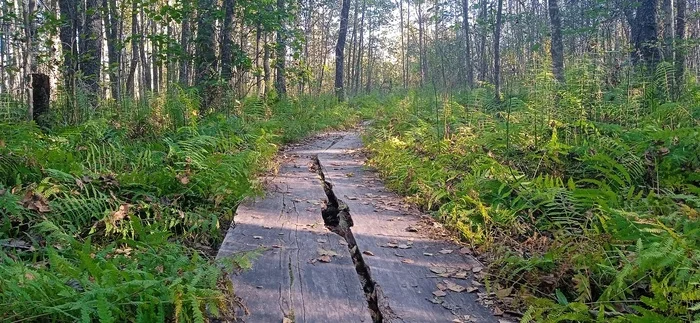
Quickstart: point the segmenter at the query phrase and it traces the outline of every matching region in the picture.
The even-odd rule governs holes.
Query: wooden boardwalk
[[[268,189],[264,198],[249,201],[240,206],[219,252],[220,257],[243,251],[262,250],[261,254],[253,263],[253,268],[231,276],[235,291],[247,309],[248,315],[241,314],[240,320],[246,322],[373,322],[368,305],[345,240],[324,227],[320,212],[325,196],[316,174],[309,169],[312,156],[318,155],[327,179],[332,183],[337,196],[349,206],[354,223],[352,231],[371,273],[371,277],[382,290],[382,301],[390,307],[384,315],[384,322],[499,322],[489,309],[477,303],[476,286],[470,278],[481,266],[474,258],[459,251],[459,246],[437,239],[421,228],[421,216],[407,210],[398,196],[387,192],[375,173],[363,167],[365,159],[357,152],[362,145],[358,132],[325,134],[298,145],[288,147],[283,153],[284,160],[276,177],[268,179]]]

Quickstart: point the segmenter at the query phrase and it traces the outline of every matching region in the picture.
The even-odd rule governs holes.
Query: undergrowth
[[[204,116],[194,93],[177,92],[151,98],[148,104],[112,106],[72,120],[57,107],[47,129],[41,129],[33,123],[15,122],[0,124],[0,300],[0,321],[143,322],[185,321],[203,322],[211,317],[229,318],[235,306],[235,295],[225,273],[248,264],[248,254],[215,262],[212,258],[238,203],[245,197],[257,193],[256,175],[267,169],[279,145],[324,129],[349,127],[357,122],[357,115],[345,104],[337,104],[332,97],[290,99],[271,104],[255,98],[233,103],[223,111],[210,111]]]
[[[405,96],[388,97],[380,104],[367,103],[363,115],[374,122],[366,137],[372,164],[378,168],[390,188],[402,194],[457,231],[490,259],[489,284],[493,290],[514,287],[512,295],[502,296],[501,303],[522,314],[522,321],[679,322],[700,320],[700,124],[699,87],[689,81],[685,94],[677,101],[668,101],[644,80],[610,89],[600,89],[603,80],[589,79],[582,66],[570,69],[568,86],[556,89],[548,72],[533,72],[530,78],[506,86],[505,100],[499,105],[492,101],[493,89],[487,85],[464,93],[437,96],[432,92],[410,92]]]

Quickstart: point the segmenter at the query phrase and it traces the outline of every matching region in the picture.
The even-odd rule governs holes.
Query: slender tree
[[[344,84],[344,51],[346,40],[348,25],[348,18],[349,14],[350,0],[343,0],[341,10],[338,38],[335,49],[335,59],[336,63],[335,72],[335,84],[334,82],[336,96],[340,102],[346,99]]]
[[[279,23],[279,28],[277,32],[276,41],[275,78],[275,89],[280,96],[286,96],[287,92],[286,81],[287,37],[287,15],[285,3],[285,0],[277,0],[277,7]]]
[[[496,18],[496,22],[494,36],[494,75],[495,95],[495,99],[497,102],[501,102],[500,87],[500,71],[501,67],[500,54],[500,42],[501,38],[502,18],[503,0],[498,0],[498,4]]]
[[[676,84],[679,90],[681,88],[684,82],[685,66],[685,61],[686,53],[685,49],[686,35],[686,0],[675,0],[676,12],[675,37],[676,35],[675,54],[675,68]]]
[[[462,0],[462,20],[465,46],[464,59],[466,79],[466,83],[469,88],[472,88],[474,84],[473,70],[471,58],[471,48],[469,18],[469,0]]]
[[[81,54],[82,62],[81,69],[85,77],[86,90],[89,92],[85,94],[92,99],[90,99],[91,104],[96,107],[98,99],[101,64],[101,59],[102,29],[99,9],[97,0],[87,0],[85,4],[86,5],[84,34],[85,52]]]
[[[233,28],[235,12],[235,0],[223,0],[224,8],[224,20],[221,35],[221,76],[224,81],[229,82],[232,76],[232,64],[233,56],[232,52],[233,48]]]
[[[564,69],[564,53],[561,28],[561,18],[557,0],[549,0],[549,14],[551,25],[551,43],[550,50],[552,61],[552,67],[555,78],[560,84],[565,84]]]

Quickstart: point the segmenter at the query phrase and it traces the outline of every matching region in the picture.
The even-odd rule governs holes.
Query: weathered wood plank
[[[311,156],[318,155],[327,178],[331,182],[338,197],[348,204],[354,221],[353,233],[361,250],[368,251],[363,257],[370,268],[372,277],[381,287],[385,299],[396,316],[390,322],[448,322],[468,316],[475,322],[499,322],[488,309],[477,303],[475,294],[447,292],[447,296],[441,298],[442,304],[434,304],[432,292],[445,280],[469,287],[469,279],[441,278],[431,272],[431,268],[468,268],[480,265],[473,257],[457,253],[458,246],[445,241],[433,239],[420,232],[406,232],[407,227],[417,227],[421,215],[408,211],[395,194],[388,193],[376,175],[364,166],[364,158],[355,152],[362,146],[358,133],[339,133],[320,137],[302,144],[290,147],[283,152],[284,162],[275,178],[269,179],[269,188],[265,197],[250,201],[240,206],[234,219],[235,225],[229,230],[219,253],[219,257],[238,252],[262,249],[262,255],[253,262],[253,269],[231,276],[237,293],[251,314],[240,318],[247,322],[280,322],[286,317],[296,322],[372,322],[360,282],[345,244],[340,243],[341,238],[325,229],[320,213],[321,203],[325,195],[315,174],[308,169]],[[329,263],[318,262],[320,248],[336,254]],[[401,244],[403,248],[386,248],[392,244]],[[443,249],[456,250],[449,254],[440,254]]]
[[[235,224],[228,232],[218,256],[223,257],[234,253],[259,249],[263,252],[253,263],[253,268],[231,276],[235,290],[250,314],[239,318],[246,322],[281,322],[285,317],[297,322],[371,322],[359,281],[352,264],[347,248],[339,242],[339,238],[324,228],[318,211],[323,193],[313,173],[309,172],[306,163],[309,155],[298,155],[303,150],[324,149],[312,144],[285,152],[290,156],[299,156],[288,159],[282,166],[277,177],[270,180],[270,188],[265,197],[250,201],[240,206],[234,219]],[[320,248],[338,254],[331,257],[331,263],[318,262]]]
[[[478,303],[475,294],[466,292],[456,293],[448,291],[441,305],[428,301],[434,298],[432,292],[438,290],[437,283],[447,284],[443,280],[470,287],[471,280],[437,277],[430,268],[457,268],[470,269],[481,265],[472,257],[458,253],[459,246],[445,241],[435,240],[420,232],[406,232],[407,227],[418,227],[419,216],[405,209],[399,197],[387,191],[378,177],[364,166],[364,158],[359,154],[351,154],[362,147],[359,135],[354,132],[345,136],[326,152],[319,154],[319,159],[324,166],[326,176],[334,186],[335,193],[349,205],[354,222],[353,232],[360,248],[373,254],[364,258],[371,268],[373,278],[381,287],[394,313],[404,322],[449,322],[455,319],[463,319],[467,315],[477,322],[499,322],[488,309]],[[407,249],[387,248],[390,243],[409,246]],[[440,250],[455,250],[449,254],[441,254]]]

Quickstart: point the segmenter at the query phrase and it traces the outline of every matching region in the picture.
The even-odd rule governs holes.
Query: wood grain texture
[[[362,146],[358,132],[326,134],[302,144],[288,147],[282,154],[284,161],[277,176],[268,180],[270,185],[264,197],[249,201],[240,206],[219,252],[219,257],[245,251],[260,249],[263,254],[254,261],[252,269],[231,276],[235,291],[249,311],[250,315],[239,317],[246,322],[281,322],[286,317],[296,322],[372,322],[362,288],[346,246],[340,242],[341,238],[324,228],[320,212],[321,203],[325,196],[317,177],[308,167],[312,156],[317,155],[338,197],[348,204],[354,221],[353,233],[361,250],[369,252],[364,258],[370,268],[372,277],[381,288],[386,301],[396,315],[391,322],[448,322],[469,315],[474,322],[499,322],[488,309],[476,302],[476,294],[447,292],[442,304],[434,304],[432,292],[446,279],[465,286],[469,286],[469,280],[437,277],[429,269],[437,267],[454,268],[479,266],[478,262],[470,256],[455,252],[460,247],[445,241],[432,239],[419,232],[407,232],[405,228],[418,226],[421,215],[406,211],[400,198],[386,190],[374,172],[364,166],[365,159],[356,151]],[[320,248],[337,253],[328,264],[318,261]],[[387,248],[387,243],[411,244],[407,249]],[[452,254],[440,254],[442,249],[454,249]]]

